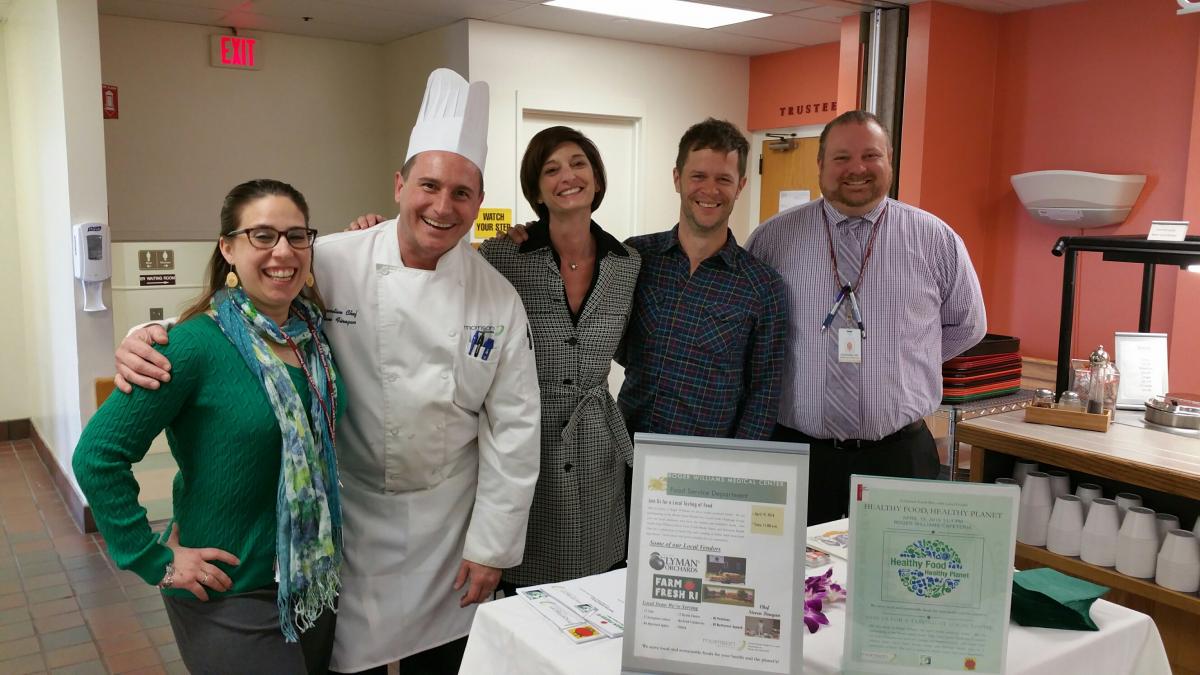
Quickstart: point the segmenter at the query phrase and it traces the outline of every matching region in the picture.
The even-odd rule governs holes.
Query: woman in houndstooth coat
[[[640,266],[639,255],[600,228],[590,217],[603,199],[606,183],[604,167],[595,145],[577,130],[556,125],[532,137],[520,168],[522,191],[541,219],[526,230],[528,239],[519,245],[506,236],[486,241],[480,251],[517,289],[529,317],[541,393],[541,469],[531,509],[523,563],[502,573],[507,596],[516,587],[562,581],[607,571],[623,563],[626,532],[624,472],[632,457],[632,446],[617,404],[609,392],[607,379],[613,356],[624,331]]]

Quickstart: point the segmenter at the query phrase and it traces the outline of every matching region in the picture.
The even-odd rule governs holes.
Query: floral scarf
[[[330,381],[326,365],[332,363],[328,345],[320,331],[321,314],[315,305],[300,297],[293,301],[288,319],[282,327],[256,309],[241,287],[219,290],[213,297],[210,314],[241,355],[250,369],[261,381],[277,419],[282,437],[282,454],[276,506],[277,524],[278,605],[282,632],[287,642],[297,642],[298,634],[310,628],[326,607],[332,609],[340,587],[342,544],[340,500],[332,427],[336,410],[335,382]],[[314,390],[308,416],[284,363],[272,350],[265,340],[287,345],[289,338],[299,351]]]

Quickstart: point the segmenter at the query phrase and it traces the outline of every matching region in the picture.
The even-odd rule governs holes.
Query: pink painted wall
[[[1082,232],[1035,222],[1019,204],[1008,178],[1014,174],[1043,169],[1069,169],[1108,173],[1147,174],[1147,183],[1126,223],[1087,232],[1091,234],[1145,234],[1153,219],[1179,219],[1182,215],[1192,122],[1200,17],[1178,17],[1175,2],[1130,2],[1126,0],[1093,0],[1001,15],[996,76],[989,235],[990,272],[985,278],[991,331],[1020,335],[1026,356],[1055,358],[1063,262],[1049,253],[1057,237]],[[1112,345],[1114,331],[1137,330],[1141,267],[1133,264],[1102,262],[1097,254],[1081,255],[1074,355],[1085,355],[1098,344]],[[1176,268],[1159,267],[1152,330],[1170,332],[1176,315]],[[1193,378],[1200,369],[1200,358],[1172,365],[1179,379]]]
[[[996,58],[998,48],[999,16],[941,3],[921,3],[910,8],[898,198],[936,214],[952,226],[964,240],[981,279],[990,276],[989,227],[993,213],[988,199],[992,140]]]
[[[754,57],[750,58],[750,75],[748,127],[751,131],[827,123],[837,115],[838,65],[841,45],[835,42]]]

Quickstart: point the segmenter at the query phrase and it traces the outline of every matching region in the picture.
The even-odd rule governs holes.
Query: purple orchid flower
[[[846,598],[846,591],[841,585],[832,582],[832,567],[826,573],[807,577],[805,581],[805,609],[804,622],[810,633],[815,633],[821,625],[828,625],[829,621],[823,612],[823,602],[835,602]]]

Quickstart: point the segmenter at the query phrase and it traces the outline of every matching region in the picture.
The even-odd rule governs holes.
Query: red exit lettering
[[[229,36],[221,36],[220,58],[223,65],[250,68],[255,68],[255,57],[254,50],[256,41],[252,38],[244,38]]]

